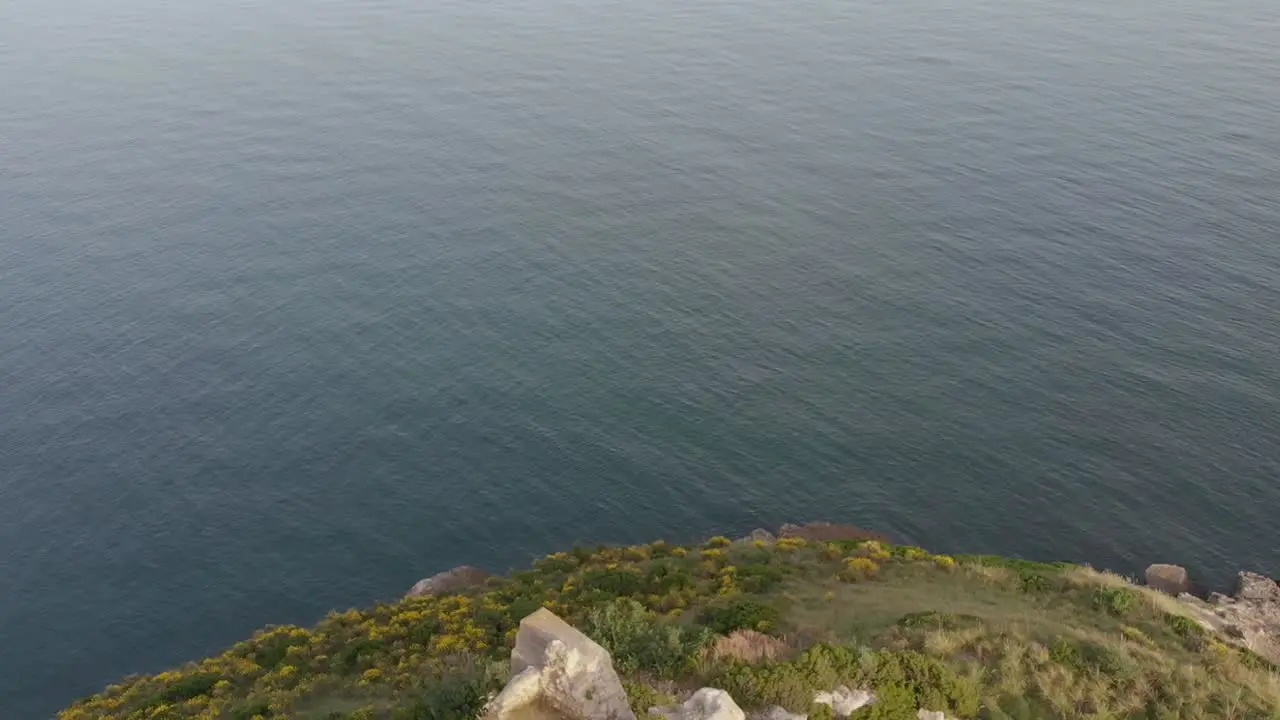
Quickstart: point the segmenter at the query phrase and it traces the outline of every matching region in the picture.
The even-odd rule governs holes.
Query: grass
[[[270,627],[219,655],[162,673],[128,678],[62,711],[60,720],[298,719],[305,720],[425,720],[473,718],[506,679],[506,663],[520,618],[539,607],[550,607],[610,650],[638,714],[704,685],[725,688],[747,710],[777,704],[798,712],[827,712],[811,707],[813,692],[845,685],[873,690],[881,700],[857,712],[852,720],[911,720],[920,706],[962,718],[1096,718],[1280,718],[1280,677],[1271,663],[1219,641],[1192,619],[1176,600],[1087,567],[980,556],[947,557],[871,539],[820,541],[788,536],[775,543],[733,543],[717,537],[698,547],[658,543],[627,547],[585,547],[543,558],[531,567],[462,593],[332,613],[313,628]]]

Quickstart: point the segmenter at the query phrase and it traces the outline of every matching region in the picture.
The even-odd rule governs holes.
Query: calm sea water
[[[817,0],[803,3],[750,0],[209,0],[0,0],[0,717],[37,719],[127,673],[160,669],[216,650],[267,623],[311,623],[329,609],[396,597],[417,578],[465,561],[500,570],[579,541],[691,538],[814,517],[856,522],[935,549],[1083,560],[1133,573],[1151,561],[1185,562],[1205,584],[1226,584],[1241,566],[1280,574],[1280,7],[1270,0]]]

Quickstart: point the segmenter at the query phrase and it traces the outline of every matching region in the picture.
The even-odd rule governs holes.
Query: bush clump
[[[396,710],[392,716],[393,720],[454,720],[477,717],[488,701],[490,693],[501,689],[501,684],[493,675],[477,674],[446,677],[415,695],[408,704]]]
[[[855,681],[862,669],[858,652],[845,647],[820,644],[812,647],[794,661],[766,663],[753,665],[741,662],[727,662],[717,676],[713,678],[713,685],[727,691],[742,707],[766,707],[777,705],[796,712],[807,711],[812,703],[815,692],[834,688]]]
[[[709,607],[702,613],[700,619],[705,625],[718,634],[726,635],[740,629],[748,629],[766,633],[775,629],[780,617],[780,612],[776,607],[751,598],[741,597],[733,599],[726,603]]]
[[[875,665],[867,680],[881,699],[886,711],[895,703],[910,709],[912,718],[919,707],[967,717],[977,713],[981,705],[981,686],[973,679],[961,676],[955,669],[941,660],[915,651],[893,652],[884,651],[875,654]],[[872,716],[888,719],[890,715]]]
[[[1136,593],[1129,589],[1116,587],[1102,587],[1094,591],[1093,598],[1093,603],[1095,607],[1117,616],[1122,616],[1129,612],[1137,603],[1138,597]]]
[[[663,622],[638,602],[624,597],[591,610],[584,619],[581,630],[610,652],[618,672],[627,673],[643,670],[662,677],[675,677],[690,667],[712,635],[703,628],[686,628]]]

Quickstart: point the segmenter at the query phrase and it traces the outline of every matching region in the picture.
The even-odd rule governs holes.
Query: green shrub
[[[753,593],[762,593],[767,592],[781,583],[784,578],[784,571],[782,567],[775,565],[756,564],[738,566],[737,575],[739,585],[744,592]]]
[[[219,679],[218,675],[211,673],[196,673],[179,679],[160,694],[160,700],[165,703],[176,704],[200,696],[208,694]]]
[[[624,679],[622,685],[628,697],[630,706],[639,718],[644,718],[650,708],[667,706],[676,702],[676,698],[671,694],[664,692],[644,683],[630,682]]]
[[[700,628],[686,628],[662,622],[635,600],[620,598],[590,611],[582,623],[582,631],[611,653],[615,667],[623,674],[643,670],[665,677],[673,677],[688,669],[710,637],[708,632]]]
[[[459,720],[478,717],[488,700],[489,693],[497,688],[495,683],[481,676],[450,677],[432,685],[394,713],[393,720]]]
[[[711,684],[725,690],[743,707],[765,707],[777,705],[799,713],[810,709],[815,692],[851,683],[862,671],[858,653],[847,648],[827,645],[815,645],[794,661],[757,664],[752,665],[736,661],[728,662],[712,680]]]
[[[371,666],[375,658],[385,652],[386,647],[384,641],[367,638],[360,638],[353,641],[343,648],[341,654],[338,659],[340,668],[343,672],[348,674],[363,670]]]
[[[872,704],[859,709],[850,716],[850,720],[917,720],[918,716],[917,695],[909,688],[900,684],[892,684],[876,688],[876,702]]]
[[[1182,639],[1186,647],[1196,651],[1203,649],[1208,641],[1208,633],[1199,623],[1192,619],[1184,616],[1172,614],[1166,614],[1164,618],[1166,623],[1174,633]]]
[[[1096,589],[1093,595],[1093,605],[1097,608],[1118,616],[1122,616],[1129,612],[1137,603],[1138,598],[1135,592],[1126,588],[1104,588]]]
[[[725,604],[708,607],[702,613],[699,620],[717,633],[726,635],[736,630],[747,629],[768,632],[774,629],[780,617],[780,611],[773,606],[748,598],[737,598]]]
[[[644,579],[644,583],[651,594],[661,595],[674,590],[682,590],[695,586],[695,580],[686,566],[677,562],[669,560],[661,560],[653,563],[649,568]]]
[[[1181,615],[1169,614],[1165,614],[1165,623],[1179,636],[1187,639],[1204,638],[1205,631],[1200,624],[1190,618]]]
[[[1050,660],[1073,670],[1078,670],[1081,666],[1081,662],[1080,651],[1076,644],[1065,638],[1058,638],[1050,648]]]
[[[628,597],[641,592],[643,581],[640,575],[634,571],[618,568],[593,570],[586,572],[581,579],[580,585],[583,591],[593,591],[608,597]]]
[[[1023,592],[1030,593],[1042,593],[1052,591],[1052,584],[1048,578],[1040,572],[1034,571],[1020,570],[1018,573],[1019,583],[1019,587]]]
[[[900,689],[910,694],[912,711],[921,707],[966,716],[976,714],[981,705],[982,689],[976,682],[960,675],[950,666],[938,659],[914,651],[894,652],[877,652],[875,666],[868,679],[882,700],[890,693],[895,697],[904,696]],[[886,720],[892,715],[882,715]],[[890,709],[886,701],[886,713]]]
[[[248,656],[257,664],[265,669],[273,669],[279,665],[286,656],[290,647],[297,645],[306,645],[309,641],[307,635],[295,635],[290,627],[273,627],[259,633],[245,646],[249,649]]]

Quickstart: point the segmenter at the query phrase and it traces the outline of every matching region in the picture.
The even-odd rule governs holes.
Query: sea
[[[396,599],[417,579],[465,562],[500,572],[577,543],[689,540],[814,519],[857,524],[936,551],[1078,561],[1137,575],[1149,562],[1183,563],[1203,589],[1228,589],[1240,568],[1280,575],[1280,3],[1252,0],[0,0],[0,718],[38,720],[128,674],[153,672],[213,653],[267,624],[312,624],[330,610]]]

